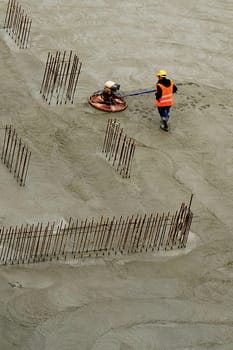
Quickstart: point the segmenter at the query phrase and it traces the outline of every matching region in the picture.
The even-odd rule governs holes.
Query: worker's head
[[[164,70],[159,70],[156,74],[156,76],[159,78],[157,79],[161,79],[167,76],[167,72]]]

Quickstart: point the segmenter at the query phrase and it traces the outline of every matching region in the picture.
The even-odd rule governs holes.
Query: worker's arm
[[[174,83],[173,88],[173,93],[176,93],[178,89],[176,85]]]
[[[158,85],[156,85],[156,91],[155,92],[156,100],[159,100],[162,96],[162,90],[160,86]]]

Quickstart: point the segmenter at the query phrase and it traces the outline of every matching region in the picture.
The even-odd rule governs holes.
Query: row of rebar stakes
[[[4,27],[11,37],[19,47],[21,49],[27,48],[28,44],[31,27],[32,21],[25,13],[25,12],[16,0],[9,0],[8,3],[3,29]]]
[[[0,262],[5,264],[12,263],[18,263],[42,261],[62,258],[65,259],[69,256],[76,258],[76,256],[95,256],[119,252],[123,254],[125,253],[164,249],[185,248],[187,243],[193,216],[190,207],[182,203],[180,208],[174,215],[162,213],[163,214],[154,213],[141,215],[121,217],[117,220],[114,216],[113,219],[101,217],[100,221],[95,222],[93,217],[91,220],[86,219],[81,221],[70,218],[68,223],[63,224],[63,220],[55,229],[55,223],[43,225],[41,222],[36,225],[23,225],[14,227],[0,229]]]
[[[120,125],[116,120],[109,119],[107,125],[104,140],[102,151],[105,155],[109,162],[112,160],[113,167],[116,165],[117,170],[123,178],[129,178],[131,173],[132,163],[136,147],[134,138],[130,138],[125,134],[123,134],[123,130]]]
[[[19,184],[21,186],[25,186],[26,179],[28,171],[31,154],[27,146],[23,143],[21,138],[19,138],[17,134],[15,129],[11,126],[6,125],[1,156],[1,159],[11,173],[13,171],[14,176]]]
[[[65,104],[69,101],[73,104],[75,94],[79,77],[81,70],[82,64],[76,54],[73,55],[73,53],[71,50],[69,54],[68,60],[66,60],[66,51],[63,52],[63,56],[60,51],[57,51],[54,57],[49,51],[46,63],[43,77],[40,92],[45,101],[51,104],[52,100],[55,96],[56,104],[62,104],[63,101]]]

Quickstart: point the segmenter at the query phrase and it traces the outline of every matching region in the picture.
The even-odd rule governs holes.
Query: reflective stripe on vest
[[[171,83],[172,84],[168,87],[165,87],[164,85],[157,83],[157,85],[161,88],[162,92],[162,97],[158,100],[156,100],[156,106],[159,107],[172,106],[173,104],[173,88],[174,84],[172,80]]]

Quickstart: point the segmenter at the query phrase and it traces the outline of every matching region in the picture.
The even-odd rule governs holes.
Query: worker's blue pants
[[[160,116],[162,120],[167,121],[168,121],[170,116],[170,112],[171,106],[167,106],[163,107],[158,107],[158,111]]]

